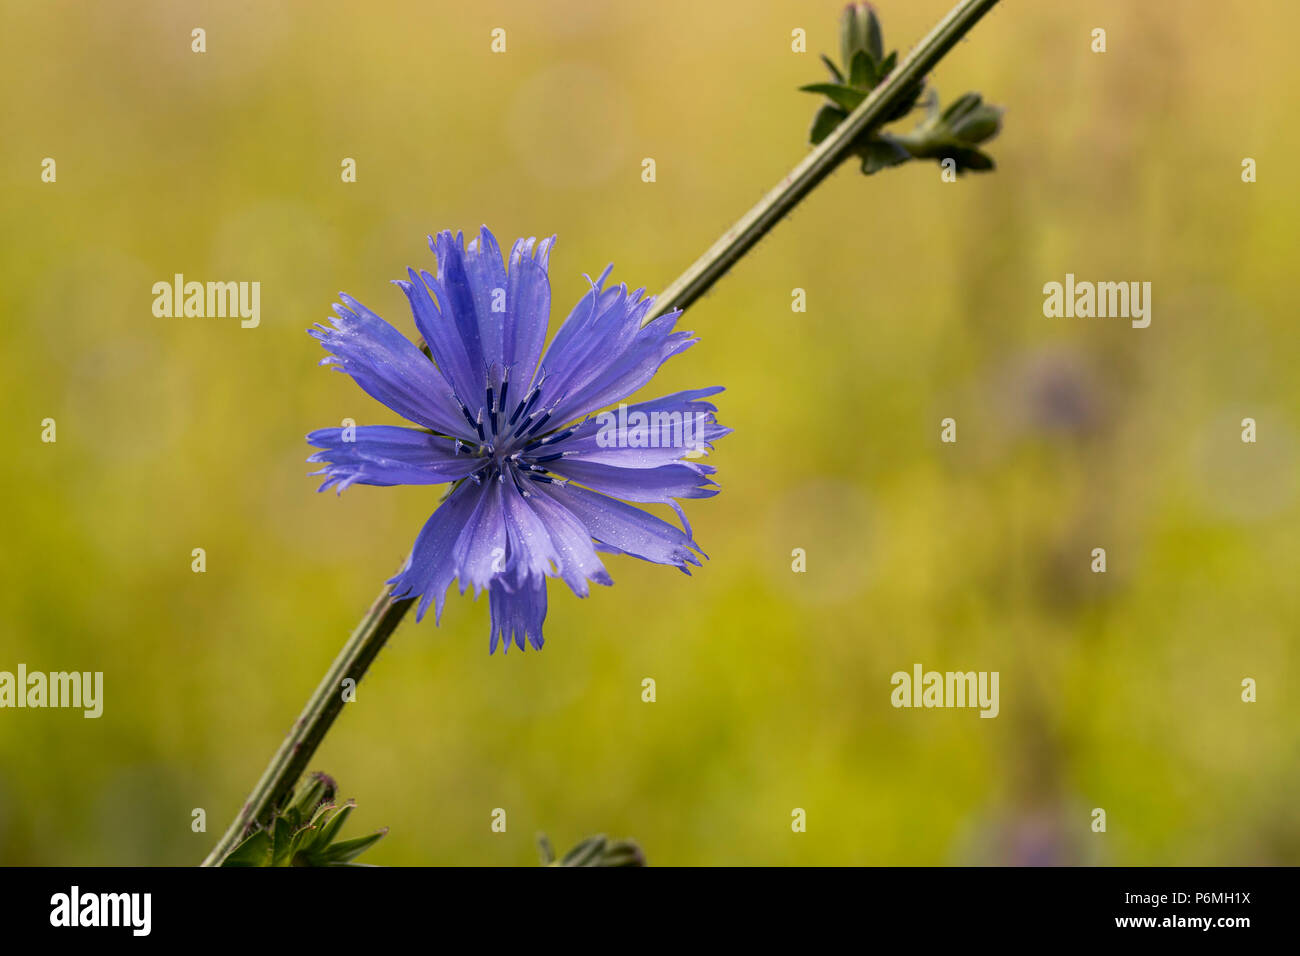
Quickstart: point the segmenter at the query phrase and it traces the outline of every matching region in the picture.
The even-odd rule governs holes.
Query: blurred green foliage
[[[826,183],[683,319],[702,341],[660,373],[654,392],[724,383],[719,418],[736,429],[711,458],[724,493],[688,509],[710,561],[691,578],[626,558],[607,562],[617,585],[582,601],[553,586],[544,652],[487,656],[487,606],[452,597],[441,628],[407,621],[381,656],[317,756],[391,835],[365,855],[376,864],[536,864],[536,830],[567,846],[594,831],[632,835],[656,864],[1042,862],[1300,863],[1296,570],[1300,386],[1294,296],[1296,126],[1298,9],[1290,2],[1143,4],[1003,4],[935,72],[940,90],[980,89],[1015,118],[996,142],[997,173],[944,185],[934,165],[912,164],[865,180],[851,164]],[[796,92],[835,45],[839,3],[630,4],[42,3],[6,2],[0,52],[6,94],[0,208],[7,236],[0,262],[0,413],[5,429],[0,668],[103,670],[105,715],[88,721],[77,711],[0,711],[0,863],[197,864],[227,824],[339,646],[411,544],[439,489],[363,487],[317,496],[303,436],[316,426],[393,421],[345,377],[316,368],[321,351],[305,333],[342,288],[409,331],[404,297],[388,281],[429,262],[426,233],[487,223],[501,237],[560,234],[552,265],[554,312],[562,317],[608,260],[617,280],[661,289],[805,153],[809,98]],[[912,665],[1001,672],[1001,715],[891,709],[889,675]],[[1064,276],[1153,282],[1153,324],[1043,318],[1041,286]],[[194,279],[261,281],[262,321],[154,318],[150,286],[179,272]],[[948,10],[947,0],[881,3],[890,41],[905,50]],[[957,419],[958,444],[939,444],[939,421]],[[1091,807],[1107,809],[1108,833],[1089,833]],[[1089,552],[1107,548],[1108,573],[1089,574]],[[1259,183],[1240,182],[1242,157],[1259,160]],[[1239,442],[1245,416],[1259,420],[1259,444]],[[508,53],[490,53],[490,29],[507,28]],[[1258,703],[1239,701],[1242,677],[1259,680]],[[1109,30],[1109,53],[1089,51],[1095,26]],[[193,27],[207,29],[207,53],[189,52]],[[793,28],[807,29],[807,55],[790,52]],[[357,159],[358,182],[340,182],[342,158]],[[57,159],[57,184],[39,181],[45,156]],[[807,573],[791,573],[791,549],[807,549]],[[38,440],[45,417],[57,419],[57,444]],[[642,158],[657,159],[657,183],[640,181]],[[207,549],[207,573],[190,571],[194,547]],[[794,807],[807,810],[807,833],[790,832]],[[508,810],[507,833],[491,832],[493,809]],[[791,312],[792,289],[807,290],[807,312]]]

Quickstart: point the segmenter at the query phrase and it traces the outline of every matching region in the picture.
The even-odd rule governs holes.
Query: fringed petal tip
[[[414,610],[417,624],[423,620],[431,604],[434,608],[435,626],[439,626],[442,612],[445,606],[445,588],[439,591],[433,588],[421,592],[410,579],[408,567],[385,583],[393,587],[390,603],[395,603],[406,600],[418,600]]]
[[[489,644],[489,654],[494,653],[499,641],[503,646],[503,653],[507,652],[512,641],[522,652],[529,645],[540,651],[544,643],[542,628],[547,608],[545,583],[538,587],[511,591],[499,584],[493,583],[489,590],[490,623]]]
[[[311,477],[326,475],[327,479],[318,486],[317,493],[325,492],[332,487],[336,487],[336,495],[341,496],[342,491],[359,480],[359,476],[340,473],[328,468],[307,474]]]
[[[546,272],[549,268],[549,256],[558,238],[555,234],[539,241],[534,237],[522,238],[517,240],[512,247],[510,255],[510,264],[512,269],[524,259],[532,259]]]

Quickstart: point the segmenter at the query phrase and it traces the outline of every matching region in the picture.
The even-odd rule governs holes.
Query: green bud
[[[912,132],[893,137],[914,159],[954,160],[957,173],[992,170],[995,165],[991,157],[977,149],[977,145],[991,139],[1000,131],[1002,110],[986,104],[978,93],[966,93],[940,112],[938,106],[938,95],[932,89],[927,98],[927,116]]]
[[[333,802],[338,787],[333,778],[322,772],[317,771],[311,773],[304,779],[295,793],[285,814],[296,826],[311,820],[322,805]]]
[[[867,53],[873,66],[883,59],[883,40],[880,25],[874,9],[868,2],[852,3],[844,9],[840,21],[840,34],[841,62],[846,68],[852,65],[856,53],[863,51]]]
[[[968,144],[979,144],[998,134],[1001,124],[1001,110],[993,107],[983,106],[968,113],[957,123],[950,128],[954,138]]]

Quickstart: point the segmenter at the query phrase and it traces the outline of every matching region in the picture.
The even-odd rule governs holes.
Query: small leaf
[[[838,68],[831,59],[824,54],[820,54],[821,59],[828,69],[835,83],[840,84],[844,84],[844,77]]]
[[[548,866],[555,862],[555,853],[553,847],[545,833],[538,833],[538,842],[541,865]]]
[[[335,865],[348,862],[352,860],[381,839],[389,832],[386,827],[371,835],[334,844],[324,851],[323,856],[328,864]]]
[[[952,135],[964,142],[973,144],[984,142],[998,133],[1001,123],[1001,110],[993,107],[983,106],[966,113],[952,128]]]
[[[952,147],[939,152],[940,161],[945,158],[952,158],[956,160],[958,173],[966,171],[992,171],[995,167],[994,161],[986,154],[975,148]]]
[[[320,842],[322,828],[333,811],[334,807],[327,807],[317,814],[313,821],[306,824],[296,831],[292,847],[291,860],[296,865],[296,860],[301,857],[310,857],[321,847],[327,845]]]
[[[600,865],[607,867],[642,867],[646,865],[645,857],[639,846],[634,841],[619,841],[607,847]]]
[[[924,79],[915,81],[900,98],[896,107],[890,110],[882,121],[882,125],[901,119],[914,109],[924,90]]]
[[[879,64],[877,68],[878,80],[882,80],[892,72],[897,62],[897,51],[891,51]]]
[[[939,98],[938,91],[932,87],[924,91],[924,96],[920,103],[925,110],[927,119],[935,119],[939,111]]]
[[[851,64],[849,84],[855,88],[868,90],[874,87],[878,81],[876,70],[876,64],[865,50],[860,50],[855,53]]]
[[[855,150],[862,158],[862,172],[868,176],[880,170],[901,164],[911,159],[911,154],[904,148],[888,136],[882,136],[871,140]]]
[[[977,93],[967,93],[952,103],[943,111],[942,118],[945,122],[952,124],[956,122],[962,117],[979,106],[981,102],[981,96]]]
[[[837,105],[850,112],[860,104],[866,95],[863,91],[847,86],[825,83],[819,83],[800,87],[800,90],[825,95]]]
[[[320,846],[326,847],[332,842],[346,820],[356,806],[354,801],[350,800],[323,826],[318,842]]]
[[[583,840],[575,846],[559,862],[555,861],[548,842],[543,852],[543,865],[555,867],[585,867],[589,868],[646,866],[645,854],[634,840],[609,841],[605,835],[594,835]]]
[[[845,111],[838,107],[830,104],[824,104],[815,115],[809,135],[810,143],[816,145],[823,141],[848,115]]]
[[[271,865],[272,846],[270,834],[262,828],[247,838],[220,862],[220,867],[266,867]]]
[[[568,867],[580,867],[593,865],[593,861],[598,859],[605,846],[607,839],[604,835],[597,835],[585,839],[575,846],[561,861],[561,865]]]
[[[286,817],[280,816],[275,819],[271,835],[272,849],[271,866],[287,866],[292,857],[295,841],[295,832],[293,826]]]

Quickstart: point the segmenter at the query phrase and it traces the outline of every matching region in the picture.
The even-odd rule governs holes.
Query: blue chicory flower
[[[596,552],[625,554],[688,571],[700,552],[677,499],[713,496],[712,467],[693,461],[731,430],[718,425],[709,398],[721,387],[684,391],[592,416],[647,384],[664,361],[695,343],[692,333],[673,330],[680,309],[641,326],[654,301],[642,289],[604,288],[609,266],[565,320],[542,357],[550,309],[548,257],[555,240],[518,240],[511,250],[508,272],[495,238],[485,226],[468,246],[447,230],[430,239],[438,274],[408,270],[409,281],[397,281],[409,300],[425,350],[345,293],[330,323],[309,330],[331,354],[320,363],[347,372],[367,393],[419,428],[379,425],[314,430],[307,438],[318,450],[307,461],[324,463],[322,491],[334,486],[454,484],[423,527],[403,568],[391,581],[394,600],[418,597],[417,620],[433,605],[439,621],[450,582],[489,593],[491,653],[499,640],[542,648],[547,577],[561,577],[580,598],[588,595],[589,582],[612,583]],[[669,504],[681,519],[683,530],[627,502]]]

